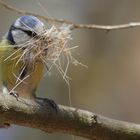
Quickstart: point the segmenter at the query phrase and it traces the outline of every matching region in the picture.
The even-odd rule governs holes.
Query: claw
[[[58,108],[58,107],[54,100],[46,98],[44,98],[36,97],[37,100],[42,100],[44,104],[45,103],[49,104],[52,108],[56,110],[56,113]]]
[[[50,103],[49,104],[50,106],[57,111],[57,107],[58,107],[54,100],[46,98],[44,98],[44,102]]]
[[[13,96],[18,100],[16,101],[20,100],[17,98],[19,98],[19,94],[15,91],[13,91],[9,93],[9,94]]]

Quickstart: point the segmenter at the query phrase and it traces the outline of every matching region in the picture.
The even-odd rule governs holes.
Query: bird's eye
[[[17,27],[16,27],[12,25],[11,28],[11,30],[17,30],[15,29],[20,30],[26,33],[28,36],[33,37],[37,36],[37,34],[33,31],[29,30],[25,30],[21,28]]]
[[[39,34],[43,31],[45,27],[43,23],[43,22],[40,21],[40,20],[33,16],[28,15],[24,15],[26,16],[23,16],[17,19],[11,26],[6,36],[6,37],[11,45],[17,45],[24,42],[28,41],[30,39],[35,37],[35,39],[39,37],[40,36]]]
[[[38,35],[36,33],[32,31],[22,30],[24,32],[29,36],[32,37],[34,37]]]

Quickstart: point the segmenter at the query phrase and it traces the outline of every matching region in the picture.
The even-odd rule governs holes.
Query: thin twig
[[[30,15],[32,15],[45,20],[51,22],[59,23],[63,23],[72,25],[71,29],[77,29],[75,28],[79,29],[77,28],[82,29],[91,29],[106,30],[106,31],[115,30],[125,29],[129,28],[138,27],[140,26],[140,22],[132,22],[124,24],[116,25],[105,25],[89,24],[80,24],[74,23],[71,21],[66,20],[62,19],[58,19],[45,16],[35,13],[31,12],[26,12],[28,11],[21,10],[6,3],[2,0],[0,0],[0,5],[1,5],[7,9],[8,9],[19,14]]]

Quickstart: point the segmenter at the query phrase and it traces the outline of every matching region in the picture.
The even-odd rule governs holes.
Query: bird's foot
[[[57,111],[58,107],[54,100],[46,98],[36,97],[36,99],[40,101],[40,100],[44,102],[43,103],[49,104],[51,107]]]
[[[17,102],[19,99],[19,94],[15,91],[13,91],[9,93],[11,95],[16,98]]]

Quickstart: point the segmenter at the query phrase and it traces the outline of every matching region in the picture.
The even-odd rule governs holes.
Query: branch
[[[125,29],[129,28],[138,27],[140,26],[140,22],[133,22],[125,24],[115,25],[104,25],[88,24],[77,24],[67,20],[59,19],[52,18],[38,14],[37,13],[27,12],[23,10],[21,10],[6,3],[2,0],[0,0],[0,5],[1,5],[7,9],[11,11],[15,12],[19,14],[30,15],[32,15],[45,20],[51,22],[61,23],[61,24],[63,23],[72,25],[72,29],[77,29],[75,28],[83,29],[81,28],[85,29],[83,28],[87,29],[91,29],[106,30],[106,31],[115,30]]]
[[[111,119],[86,111],[74,108],[72,108],[60,105],[55,108],[51,106],[50,102],[41,100],[40,102],[36,102],[32,100],[29,100],[21,98],[17,101],[15,97],[8,95],[0,94],[0,122],[9,123],[24,126],[38,129],[42,130],[46,132],[58,132],[76,135],[76,136],[80,136],[86,138],[96,140],[136,140],[140,139],[140,125],[120,121]]]

